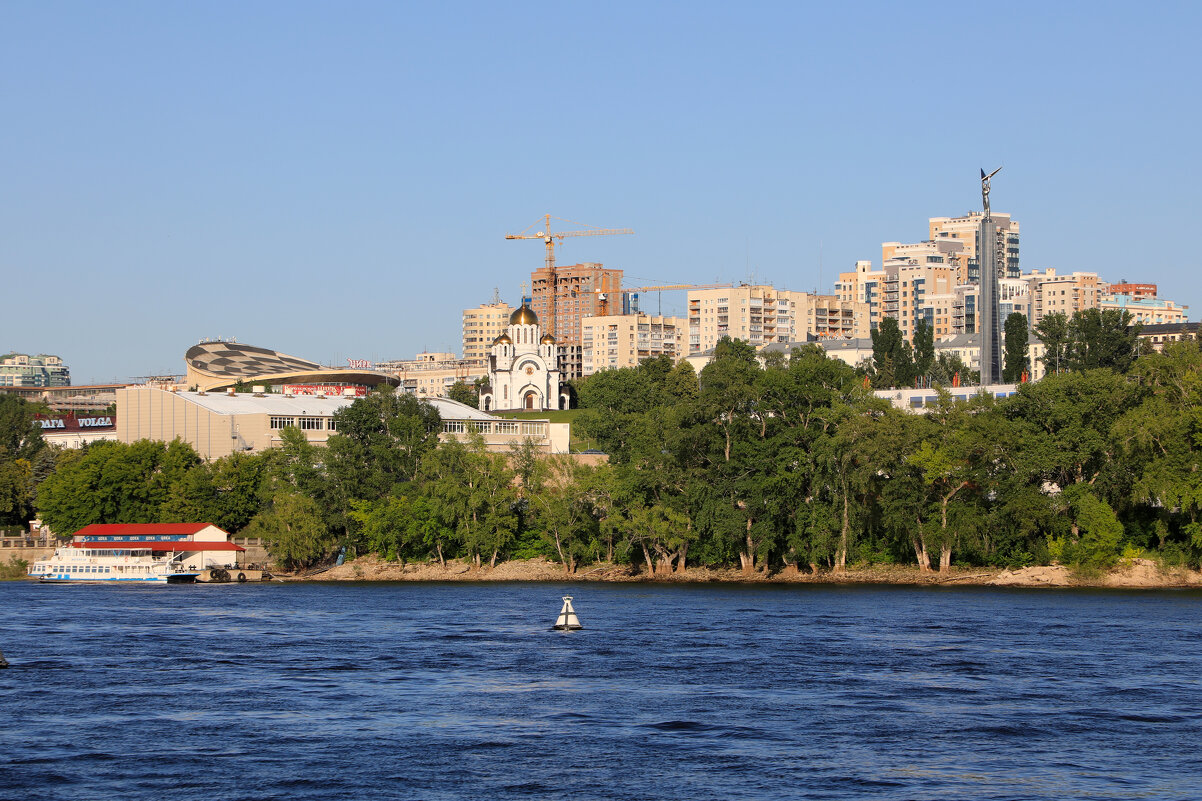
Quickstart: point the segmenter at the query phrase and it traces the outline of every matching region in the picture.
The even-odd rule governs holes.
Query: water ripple
[[[13,667],[0,673],[0,786],[8,797],[157,800],[385,798],[439,799],[961,799],[1192,798],[1202,781],[1193,750],[1202,732],[1202,658],[1194,645],[1202,620],[1200,593],[1033,593],[970,588],[476,585],[363,584],[153,588],[53,587],[11,582],[0,585],[7,623],[0,645]],[[586,629],[569,635],[548,632],[564,591],[572,591]]]

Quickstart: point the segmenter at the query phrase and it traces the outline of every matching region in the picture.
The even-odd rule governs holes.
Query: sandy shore
[[[502,562],[492,569],[486,565],[479,569],[468,563],[452,561],[443,567],[436,563],[412,563],[403,565],[368,555],[318,573],[289,576],[276,574],[282,580],[325,581],[463,581],[690,582],[784,583],[1014,586],[1019,587],[1087,587],[1142,588],[1202,587],[1202,572],[1185,569],[1163,570],[1152,560],[1138,559],[1099,576],[1081,577],[1062,566],[1032,567],[1013,571],[994,569],[954,569],[947,573],[923,573],[913,566],[852,567],[841,573],[822,572],[815,574],[787,570],[749,576],[737,570],[714,570],[706,568],[689,568],[683,573],[652,577],[624,565],[589,565],[568,576],[560,564],[540,559]]]

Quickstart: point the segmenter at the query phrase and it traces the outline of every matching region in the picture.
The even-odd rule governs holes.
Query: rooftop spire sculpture
[[[991,215],[989,196],[991,179],[1000,171],[1000,167],[987,175],[981,168],[983,212],[978,231],[978,259],[980,267],[977,329],[981,335],[981,382],[986,385],[999,383],[1001,379],[1001,333],[999,299],[999,279],[998,270],[1000,254],[997,229]]]
[[[1001,166],[988,175],[981,168],[981,174],[982,192],[984,217],[989,219],[990,215],[989,192],[990,194],[990,179],[1000,171]]]

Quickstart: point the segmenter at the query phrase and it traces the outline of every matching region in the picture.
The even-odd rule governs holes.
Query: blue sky
[[[634,228],[635,236],[578,238],[557,249],[560,263],[597,261],[626,270],[627,284],[757,280],[793,290],[824,290],[858,259],[880,260],[880,242],[923,240],[927,218],[979,209],[979,168],[1005,167],[993,183],[992,205],[1021,221],[1023,269],[1093,270],[1107,280],[1157,281],[1163,296],[1202,311],[1197,240],[1200,3],[842,3],[605,3],[29,2],[5,1],[0,9],[0,264],[4,279],[0,349],[61,354],[77,384],[183,371],[183,352],[202,337],[229,336],[325,363],[410,357],[422,350],[460,350],[461,309],[490,300],[495,286],[510,303],[544,256],[540,243],[504,240],[548,214],[597,226]],[[680,311],[684,295],[665,295],[664,312]]]

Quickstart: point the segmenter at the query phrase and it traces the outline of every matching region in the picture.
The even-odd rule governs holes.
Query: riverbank
[[[1017,570],[953,568],[949,573],[921,572],[914,566],[887,566],[851,567],[841,573],[827,572],[812,573],[788,570],[748,575],[738,570],[715,570],[698,566],[665,576],[650,576],[627,565],[590,565],[569,576],[559,564],[542,559],[506,561],[492,568],[452,560],[444,567],[436,563],[412,563],[404,565],[368,555],[318,573],[306,575],[275,575],[283,580],[300,581],[485,581],[507,582],[528,581],[696,583],[715,582],[746,583],[785,583],[1012,586],[1019,587],[1202,588],[1202,572],[1181,568],[1164,569],[1151,560],[1140,559],[1096,575],[1081,575],[1061,566],[1030,567]]]

